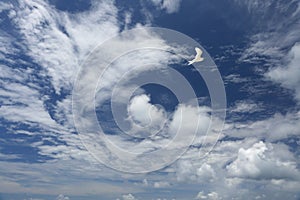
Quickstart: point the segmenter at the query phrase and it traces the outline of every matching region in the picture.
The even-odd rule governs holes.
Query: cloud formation
[[[173,13],[178,12],[180,8],[181,0],[151,0],[155,6],[156,6],[161,9],[165,10],[166,12],[170,14]]]
[[[286,65],[287,66],[276,67],[269,70],[265,75],[273,81],[281,84],[282,86],[292,90],[295,92],[295,97],[299,103],[300,101],[300,86],[299,88],[300,82],[300,69],[299,65],[300,61],[300,44],[296,43],[291,49],[284,59],[285,60],[287,60]]]
[[[295,158],[293,158],[293,154],[284,146],[277,145],[274,149],[274,145],[270,144],[266,144],[261,141],[256,143],[251,147],[247,149],[241,148],[239,149],[237,158],[231,164],[227,166],[227,170],[229,171],[229,175],[243,178],[264,179],[278,179],[299,180],[300,176],[299,172],[296,166]]]
[[[119,174],[101,165],[87,152],[74,132],[71,108],[71,98],[69,94],[64,95],[65,90],[70,90],[80,65],[93,48],[121,30],[118,18],[118,9],[113,2],[105,1],[92,2],[91,10],[72,14],[57,10],[46,2],[38,0],[25,0],[13,5],[9,3],[0,2],[0,12],[8,10],[8,16],[21,38],[20,42],[2,29],[0,33],[1,47],[0,59],[6,61],[1,64],[0,84],[1,118],[9,122],[9,133],[14,134],[16,143],[26,135],[32,140],[25,141],[31,147],[38,150],[38,154],[50,159],[38,160],[42,163],[17,163],[12,161],[21,155],[1,153],[0,192],[48,194],[56,196],[58,191],[65,194],[84,195],[90,194],[105,196],[113,192],[117,195],[131,193],[121,198],[135,200],[135,193],[144,194],[150,189],[167,189],[174,192],[188,184],[193,185],[189,189],[196,191],[192,198],[205,199],[258,198],[279,199],[286,198],[297,199],[299,184],[299,165],[298,152],[293,152],[285,141],[299,143],[300,117],[298,110],[284,114],[276,114],[266,119],[235,123],[227,122],[225,132],[221,136],[213,134],[206,137],[207,145],[202,145],[202,136],[195,141],[181,159],[172,165],[156,173],[145,175]],[[285,26],[276,33],[262,33],[255,35],[249,49],[245,51],[246,57],[252,55],[275,55],[271,60],[281,58],[285,64],[281,66],[276,65],[265,74],[269,79],[295,92],[295,97],[299,101],[299,44],[295,43],[299,38],[299,28],[292,25],[285,30]],[[198,135],[203,136],[209,126],[211,110],[207,106],[197,107],[182,103],[176,109],[169,124],[168,134],[176,132],[181,118],[180,111],[186,113],[181,129],[184,141],[193,134],[196,126],[195,122],[199,118]],[[141,92],[139,96],[133,98],[128,110],[133,119],[145,125],[151,120],[155,126],[167,117],[162,109],[149,103],[149,97]],[[109,70],[103,80],[105,89],[110,88],[114,81],[119,79],[131,66],[130,62],[139,60],[144,52],[136,52],[113,63],[121,67]],[[160,137],[158,141],[147,140],[138,144],[113,135],[109,137],[120,146],[129,149],[136,148],[141,152],[146,152],[162,145],[161,141],[168,142]],[[125,46],[135,45],[140,42],[156,44],[158,46],[165,46],[164,41],[148,32],[141,32],[130,42],[123,41]],[[158,62],[166,66],[178,58],[169,54],[149,52],[143,58],[144,62]],[[177,12],[180,8],[180,1],[156,0],[153,4],[169,13]],[[257,105],[247,101],[240,101],[235,104],[231,112],[248,114],[257,109]],[[274,1],[239,1],[246,4],[250,13],[267,9]],[[229,74],[228,79],[235,83],[247,82],[249,79]],[[30,59],[16,58],[11,56],[21,54],[23,49]],[[205,159],[199,158],[201,148],[210,153]],[[281,13],[292,5],[292,1],[280,8]],[[131,184],[131,182],[140,183],[147,177],[147,184]],[[98,95],[99,101],[105,100],[108,96]],[[128,184],[119,184],[123,179],[129,179]],[[127,94],[119,93],[119,102]],[[298,10],[288,16],[298,16]],[[148,117],[140,114],[149,111]],[[219,136],[219,141],[215,146],[214,142]],[[285,19],[281,24],[289,24]],[[288,54],[282,52],[287,47]],[[130,13],[126,21],[130,22]],[[274,27],[273,21],[268,27]],[[52,107],[47,107],[50,100]],[[57,99],[52,99],[53,94]],[[27,125],[32,129],[26,129]]]

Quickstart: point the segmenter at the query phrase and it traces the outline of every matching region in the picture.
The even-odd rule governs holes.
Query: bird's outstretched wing
[[[196,62],[200,62],[203,61],[204,58],[201,57],[202,53],[203,53],[201,49],[197,47],[195,48],[196,54],[196,55],[194,59],[190,61],[188,61],[188,65],[191,65]]]
[[[201,56],[203,52],[202,51],[200,48],[196,47],[195,50],[197,54],[197,56]]]

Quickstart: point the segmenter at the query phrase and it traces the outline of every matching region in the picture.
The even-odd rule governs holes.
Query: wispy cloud
[[[292,90],[295,92],[295,97],[299,102],[300,100],[300,89],[299,85],[300,81],[300,69],[299,65],[300,59],[300,46],[297,42],[291,49],[284,60],[289,60],[283,63],[285,63],[284,65],[286,66],[281,66],[273,68],[272,68],[266,73],[266,77],[267,77],[273,81],[281,84],[282,86]],[[299,40],[300,42],[300,37]]]
[[[252,36],[248,47],[241,58],[241,60],[253,62],[257,60],[264,61],[267,66],[278,66],[287,64],[286,57],[296,53],[297,45],[296,43],[300,41],[300,32],[298,26],[300,19],[300,15],[299,2],[294,0],[290,0],[283,4],[280,2],[273,0],[269,0],[264,2],[252,1],[242,1],[236,0],[237,5],[247,9],[250,20],[253,22],[255,31]]]
[[[174,13],[178,11],[179,11],[181,2],[181,0],[151,0],[155,6],[156,6],[160,9],[164,10],[168,13],[171,14],[169,13]]]

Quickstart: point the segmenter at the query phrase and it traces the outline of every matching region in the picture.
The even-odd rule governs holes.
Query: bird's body
[[[196,47],[195,49],[196,53],[196,55],[194,59],[190,61],[189,61],[188,65],[190,65],[196,62],[200,62],[204,60],[204,59],[205,58],[201,57],[203,52],[202,51],[201,49]]]

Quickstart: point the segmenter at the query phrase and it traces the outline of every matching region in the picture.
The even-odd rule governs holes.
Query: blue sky
[[[279,1],[275,0],[139,0],[135,1],[75,0],[21,0],[15,1],[5,0],[0,3],[0,199],[44,199],[48,200],[87,199],[137,200],[168,199],[188,200],[198,199],[299,199],[300,177],[299,149],[300,139],[300,65],[300,2],[296,0]],[[185,65],[188,60],[193,58],[195,43],[204,51],[204,62],[189,66]],[[223,103],[223,88],[226,95],[226,108],[213,103]],[[148,27],[157,27],[171,29],[163,33]],[[102,141],[104,136],[111,142],[111,147]],[[171,146],[163,149],[168,142],[173,142]],[[180,134],[179,140],[175,140],[176,133]],[[151,152],[160,152],[151,157]],[[182,83],[190,83],[187,88]],[[188,140],[197,134],[193,141]],[[103,67],[109,62],[109,67]]]

